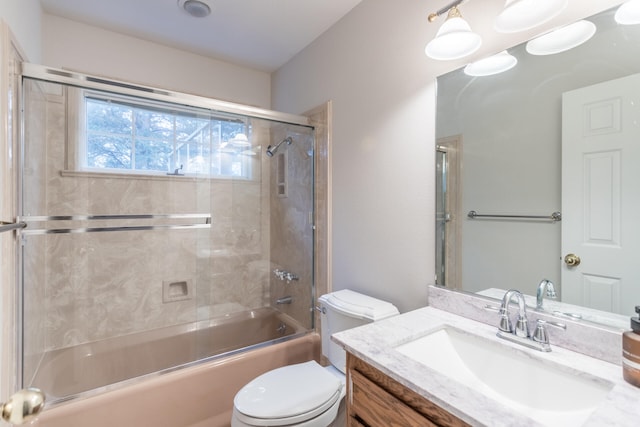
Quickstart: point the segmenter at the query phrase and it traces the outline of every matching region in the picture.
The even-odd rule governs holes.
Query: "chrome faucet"
[[[274,269],[273,272],[276,277],[280,280],[283,281],[287,272],[283,270],[278,269]]]
[[[525,346],[537,350],[547,352],[551,351],[546,325],[548,325],[562,329],[566,329],[566,325],[561,323],[545,321],[541,319],[537,320],[536,328],[532,336],[529,332],[525,300],[523,294],[517,290],[511,289],[506,292],[504,296],[499,310],[500,318],[497,335],[499,337]],[[517,299],[519,310],[515,327],[513,326],[509,312],[509,307],[514,296]],[[543,281],[545,287],[552,284],[548,281]],[[544,285],[541,283],[540,288]],[[540,296],[540,289],[538,293]]]
[[[293,300],[294,299],[290,296],[287,296],[276,299],[276,303],[278,305],[287,304],[291,304]]]
[[[547,279],[543,279],[540,283],[537,289],[536,300],[536,309],[539,310],[543,309],[543,302],[544,296],[554,299],[557,297],[553,283]]]
[[[528,324],[525,301],[524,297],[520,291],[513,289],[507,291],[503,297],[499,313],[500,313],[500,321],[499,328],[501,332],[512,333],[519,337],[529,337]],[[509,313],[509,306],[514,296],[516,296],[519,307],[519,311],[515,328],[513,328]]]
[[[279,280],[288,282],[286,283],[288,284],[292,282],[290,281],[298,281],[299,277],[296,275],[290,272],[284,270],[276,269],[272,271],[274,274]]]

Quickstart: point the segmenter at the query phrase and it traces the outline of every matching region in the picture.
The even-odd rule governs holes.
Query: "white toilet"
[[[277,426],[316,427],[328,427],[336,417],[341,402],[346,393],[345,369],[346,353],[342,348],[330,340],[331,335],[337,332],[396,315],[399,311],[391,303],[383,301],[349,290],[340,290],[320,297],[318,301],[321,310],[322,352],[331,362],[331,366],[323,367],[314,361],[277,368],[259,376],[244,386],[235,396],[231,427]]]

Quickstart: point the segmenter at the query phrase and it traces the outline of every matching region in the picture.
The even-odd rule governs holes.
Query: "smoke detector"
[[[178,0],[178,6],[191,16],[195,17],[200,18],[208,16],[211,12],[213,8],[208,0]]]

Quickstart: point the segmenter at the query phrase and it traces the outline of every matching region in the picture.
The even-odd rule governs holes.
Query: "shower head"
[[[289,146],[293,141],[291,137],[287,137],[274,146],[270,145],[267,147],[266,152],[267,156],[272,157],[277,151],[282,144],[285,143]]]

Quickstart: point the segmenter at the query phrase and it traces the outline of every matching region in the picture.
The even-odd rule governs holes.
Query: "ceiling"
[[[356,6],[362,0],[203,0],[214,9],[209,16],[202,18],[193,18],[179,7],[177,0],[40,0],[45,12],[92,25],[232,63],[268,72],[278,69]]]

